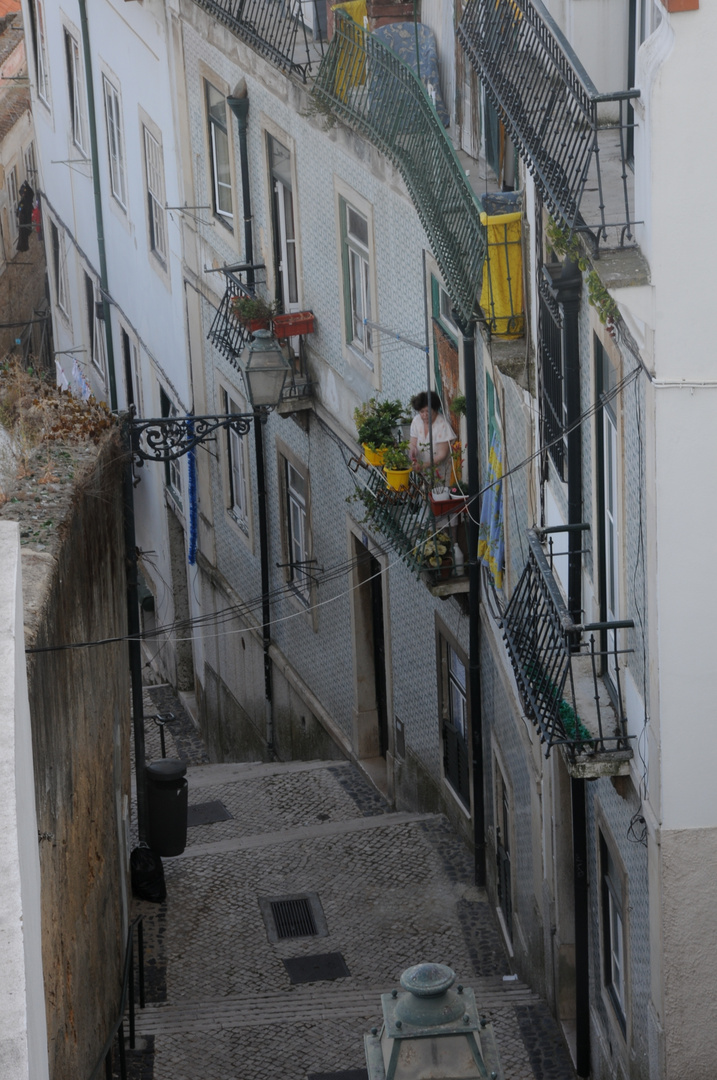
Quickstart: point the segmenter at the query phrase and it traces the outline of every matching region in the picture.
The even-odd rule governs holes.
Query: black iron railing
[[[363,504],[364,515],[362,521],[373,527],[383,535],[409,569],[420,576],[429,585],[436,586],[464,576],[464,562],[457,557],[462,537],[460,516],[465,504],[464,500],[447,501],[436,504],[431,497],[431,487],[425,477],[414,472],[410,473],[407,489],[395,490],[390,487],[382,470],[366,463],[363,459],[354,457],[347,463],[356,484],[355,499]]]
[[[246,345],[251,341],[252,333],[233,313],[233,303],[236,297],[256,297],[255,287],[244,280],[246,273],[264,270],[263,266],[255,266],[238,269],[225,268],[226,289],[207,336],[217,349],[236,369],[240,371],[239,358]],[[297,353],[289,346],[289,359],[291,371],[282,393],[282,401],[291,401],[313,395],[313,386],[309,374],[305,335],[299,335],[299,349]]]
[[[600,94],[541,0],[472,0],[465,10],[458,29],[458,37],[517,149],[522,155],[551,214],[569,230],[582,229],[590,234],[595,245],[608,236],[608,229],[619,229],[620,242],[632,238],[633,219],[628,181],[627,151],[628,105],[640,92],[636,89]],[[606,216],[606,173],[601,164],[601,147],[604,157],[609,144],[616,154],[621,197]],[[597,189],[598,201],[594,220],[585,221],[580,213],[587,183]]]
[[[624,759],[632,756],[627,733],[622,698],[617,633],[612,634],[614,646],[610,656],[610,674],[617,691],[617,709],[601,703],[601,671],[605,655],[596,647],[594,631],[626,629],[634,625],[631,621],[606,624],[575,624],[568,611],[550,565],[535,531],[529,530],[529,552],[526,565],[503,618],[503,633],[526,714],[539,732],[547,758],[553,745],[563,745],[571,758],[607,755]],[[575,665],[587,663],[591,678],[594,707],[580,715],[576,690]]]
[[[120,1080],[127,1080],[127,1069],[124,1024],[127,1017],[129,1028],[129,1049],[135,1049],[135,996],[134,935],[136,930],[137,935],[139,1008],[145,1008],[144,957],[143,916],[139,915],[131,924],[128,931],[120,1003],[117,1017],[112,1026],[89,1080],[97,1080],[104,1064],[106,1078],[113,1077],[113,1045],[116,1037]]]
[[[325,6],[322,0],[194,0],[198,5],[206,10],[254,49],[281,69],[296,73],[304,80],[320,62],[324,51]]]

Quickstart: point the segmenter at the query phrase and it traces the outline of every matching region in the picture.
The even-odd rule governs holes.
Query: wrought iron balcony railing
[[[356,498],[363,503],[365,514],[363,521],[382,534],[410,570],[420,576],[428,586],[439,591],[461,592],[467,585],[459,542],[461,538],[460,515],[465,503],[455,499],[455,505],[440,503],[435,510],[431,501],[431,487],[423,476],[411,472],[408,489],[397,491],[389,487],[382,470],[366,463],[363,459],[354,457],[347,462],[356,486]]]
[[[523,157],[550,212],[563,226],[588,232],[595,246],[608,238],[608,230],[617,230],[620,244],[632,237],[633,217],[630,176],[627,161],[630,100],[640,96],[637,89],[600,94],[541,0],[470,0],[457,30],[461,43],[515,145]],[[597,189],[597,204],[586,208],[586,188]]]
[[[568,612],[549,563],[535,531],[529,530],[529,554],[524,570],[503,617],[503,633],[526,714],[539,732],[547,757],[555,744],[564,747],[570,764],[597,764],[618,766],[632,757],[622,701],[617,630],[634,626],[631,621],[617,623],[576,625]],[[617,706],[613,706],[607,696],[599,671],[604,654],[596,647],[595,632],[609,631],[614,643],[609,658],[611,678],[616,686]],[[583,633],[590,633],[589,641],[580,641]]]
[[[324,50],[322,28],[325,20],[322,0],[194,0],[198,5],[206,10],[239,37],[281,69],[297,73],[305,82],[307,77],[320,63]]]
[[[316,77],[314,93],[320,103],[379,148],[399,170],[418,213],[452,301],[466,323],[476,318],[486,251],[485,230],[480,218],[481,208],[427,92],[415,72],[379,40],[341,13],[336,11],[335,30]]]
[[[251,331],[233,314],[233,300],[240,296],[251,298],[256,295],[254,286],[243,280],[247,270],[253,271],[264,268],[255,266],[238,270],[224,269],[226,289],[207,336],[215,347],[237,370],[241,370],[238,360],[244,348],[252,338]],[[304,335],[299,335],[299,353],[290,348],[288,358],[292,367],[291,377],[287,380],[282,395],[282,402],[295,407],[300,401],[313,395],[313,386],[309,374]]]

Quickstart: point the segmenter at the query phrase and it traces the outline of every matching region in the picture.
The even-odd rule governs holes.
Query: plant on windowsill
[[[406,490],[408,486],[412,463],[407,453],[409,442],[404,440],[386,449],[383,461],[383,469],[388,486],[395,490]]]
[[[237,295],[232,299],[231,309],[236,318],[252,333],[259,329],[269,329],[273,318],[277,313],[280,306],[278,301],[268,302],[261,297],[254,297],[242,295]]]

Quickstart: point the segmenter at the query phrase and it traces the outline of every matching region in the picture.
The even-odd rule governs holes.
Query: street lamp
[[[128,632],[135,756],[138,832],[140,841],[148,840],[145,781],[146,766],[142,690],[142,668],[138,594],[138,566],[135,525],[133,463],[140,467],[147,461],[167,462],[176,460],[215,435],[218,430],[231,428],[239,435],[247,434],[253,420],[256,440],[262,595],[262,627],[268,733],[273,733],[271,710],[270,619],[266,496],[262,430],[268,414],[279,403],[290,365],[283,355],[277,341],[269,331],[259,331],[243,353],[241,359],[247,393],[254,412],[246,413],[138,419],[131,413],[126,416],[123,425],[123,443],[125,450],[124,480],[125,548],[127,572]],[[273,749],[273,734],[267,741],[269,749]]]
[[[460,985],[452,991],[455,975],[450,968],[442,964],[424,963],[405,970],[400,979],[403,992],[395,990],[381,997],[384,1021],[380,1031],[376,1027],[364,1039],[369,1080],[414,1080],[419,1077],[434,1080],[504,1080],[491,1024],[478,1015],[474,992]]]

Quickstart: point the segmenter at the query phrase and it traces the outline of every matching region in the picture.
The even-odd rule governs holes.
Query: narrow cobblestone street
[[[135,900],[135,912],[144,914],[148,1006],[137,1015],[137,1049],[129,1054],[131,1077],[146,1080],[359,1080],[366,1077],[362,1035],[380,1022],[380,995],[396,987],[403,969],[427,959],[450,965],[460,981],[475,989],[479,1009],[493,1021],[506,1080],[572,1080],[574,1074],[556,1026],[541,998],[513,978],[494,912],[483,891],[473,887],[470,857],[441,816],[391,812],[353,764],[330,762],[210,765],[187,714],[165,687],[147,689],[145,713],[172,711],[176,719],[167,726],[166,754],[187,759],[190,809],[208,803],[220,803],[231,817],[190,827],[185,854],[164,860],[168,899],[161,906]],[[315,893],[326,923],[317,936],[271,941],[259,900]],[[288,960],[340,953],[338,978],[293,983]],[[160,758],[159,729],[147,722],[147,761]]]

